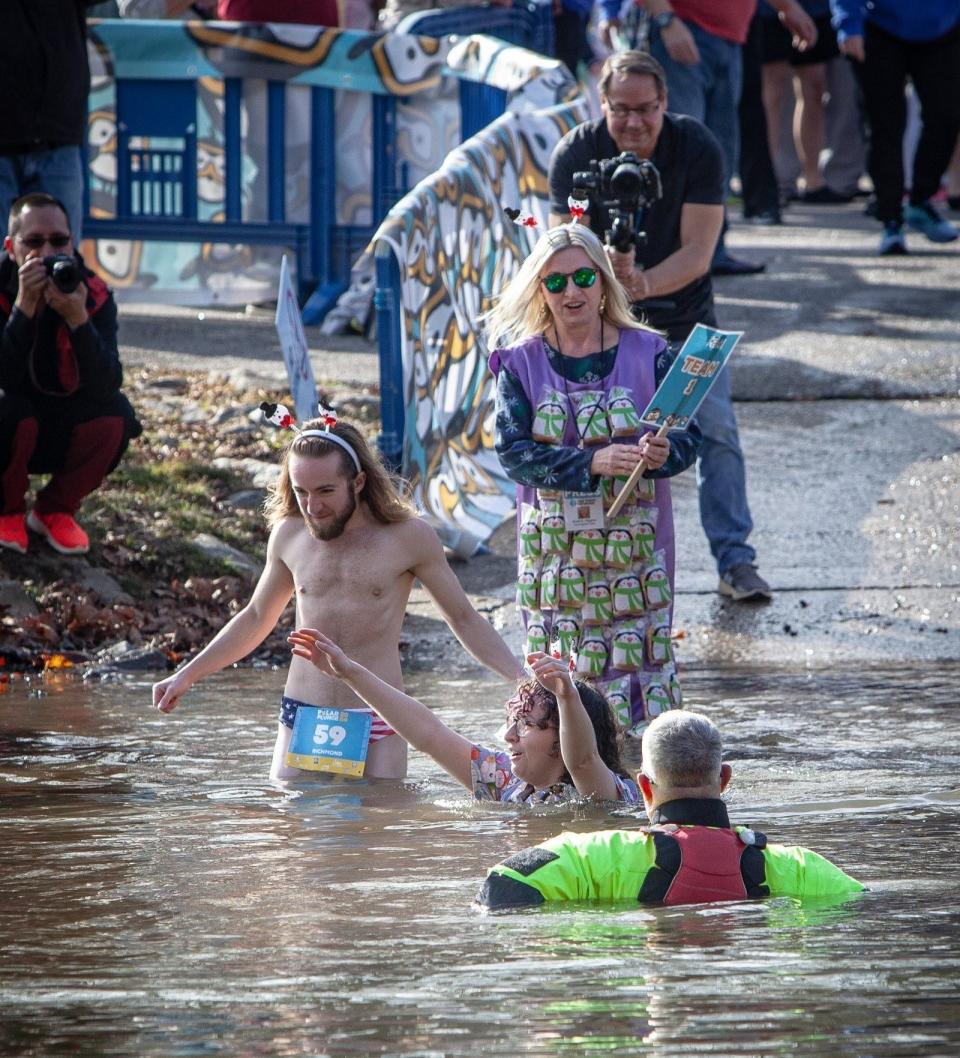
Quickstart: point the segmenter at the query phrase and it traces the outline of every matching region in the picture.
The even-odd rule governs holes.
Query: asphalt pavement
[[[877,257],[880,227],[855,203],[842,206],[792,206],[780,227],[732,226],[727,246],[742,258],[767,262],[763,275],[717,279],[715,286],[720,326],[745,332],[731,364],[760,571],[777,593],[768,604],[731,603],[716,595],[717,575],[699,521],[696,481],[691,471],[673,480],[678,547],[676,625],[684,664],[798,666],[890,664],[912,666],[931,661],[960,660],[960,242],[938,246],[911,232],[907,257]],[[283,367],[271,312],[146,306],[121,303],[121,345],[126,364],[283,380]],[[492,554],[456,566],[466,587],[517,646],[521,640],[513,607],[512,529],[504,526],[494,537]],[[358,336],[329,337],[307,328],[315,377],[332,388],[369,385],[379,380],[376,345]],[[414,635],[440,624],[425,599],[415,592],[412,608]]]

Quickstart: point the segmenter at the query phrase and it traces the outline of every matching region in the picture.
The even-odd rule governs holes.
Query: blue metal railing
[[[395,471],[401,467],[405,423],[400,304],[400,270],[398,261],[391,247],[381,242],[376,247],[376,284],[374,304],[376,310],[381,390],[381,432],[378,438],[378,446],[386,464]]]
[[[305,309],[306,322],[318,322],[349,281],[349,255],[358,253],[376,230],[376,222],[364,227],[339,225],[329,204],[335,200],[335,154],[329,149],[336,136],[333,89],[314,87],[311,91],[311,203],[309,223],[293,223],[286,217],[285,144],[285,83],[271,81],[268,86],[267,123],[267,222],[242,220],[242,150],[241,127],[242,80],[225,78],[224,107],[225,219],[216,221],[199,219],[197,188],[196,86],[191,80],[118,79],[116,92],[117,150],[117,190],[116,217],[85,217],[85,237],[194,242],[225,242],[292,247],[296,252],[301,293],[312,293]],[[405,189],[400,186],[395,147],[395,101],[390,97],[375,97],[373,124],[374,220],[378,223]]]

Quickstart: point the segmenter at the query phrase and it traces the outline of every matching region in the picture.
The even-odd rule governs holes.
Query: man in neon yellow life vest
[[[803,847],[768,844],[766,837],[745,827],[731,827],[721,794],[730,782],[732,768],[723,762],[720,731],[705,716],[676,709],[659,715],[644,732],[642,743],[643,769],[637,777],[651,826],[640,830],[615,830],[586,833],[566,833],[516,854],[491,869],[476,900],[489,910],[528,906],[557,901],[633,901],[642,904],[689,904],[770,896],[831,897],[858,892],[866,888],[825,858]]]

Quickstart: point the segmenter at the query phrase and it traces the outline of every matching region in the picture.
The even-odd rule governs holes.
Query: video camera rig
[[[589,170],[573,173],[573,198],[589,200],[592,206],[603,208],[610,219],[610,226],[605,232],[606,243],[620,252],[628,252],[641,246],[646,238],[646,232],[634,230],[636,212],[663,197],[660,173],[650,160],[640,159],[634,152],[624,152],[614,158],[591,161]]]

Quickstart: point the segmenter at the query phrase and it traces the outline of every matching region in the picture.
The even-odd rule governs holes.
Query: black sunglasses
[[[568,278],[572,279],[575,286],[582,289],[593,287],[597,277],[597,269],[590,267],[582,267],[571,273],[554,272],[542,277],[543,284],[550,293],[560,293],[566,289]]]
[[[27,236],[17,236],[23,244],[29,249],[39,249],[48,244],[55,249],[63,249],[71,242],[71,236],[66,234],[55,234],[50,236],[35,235]]]

